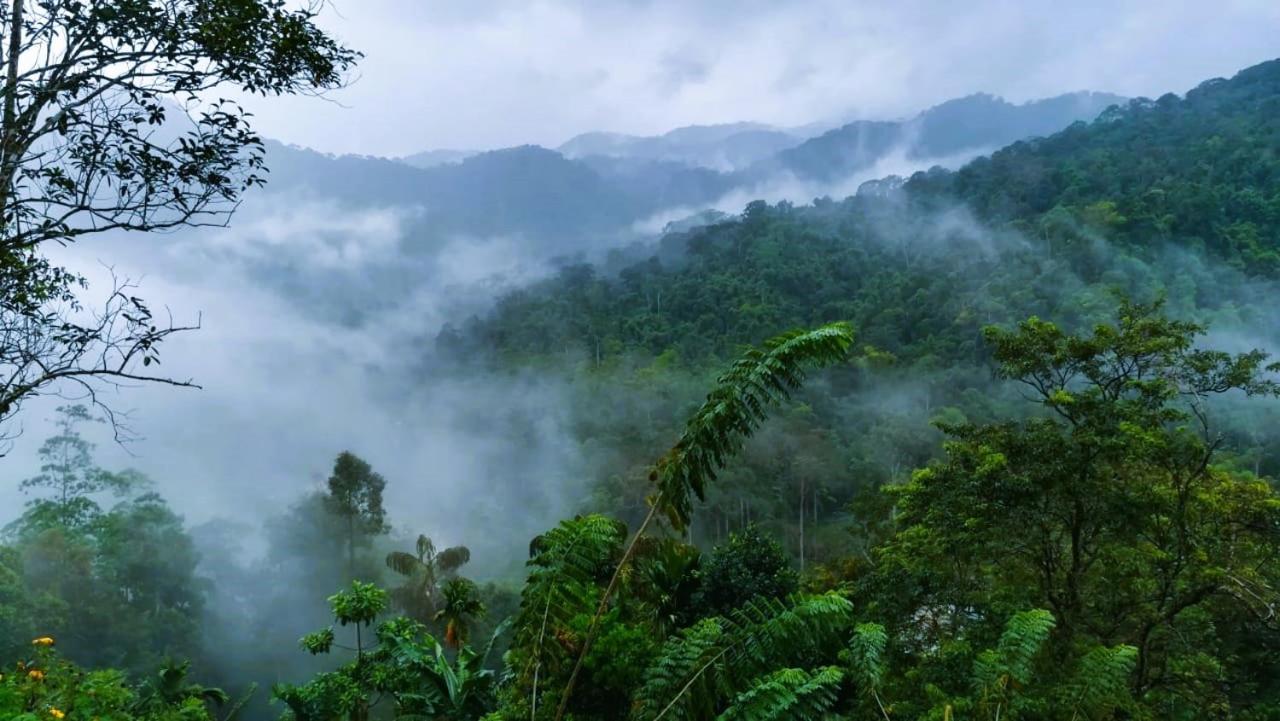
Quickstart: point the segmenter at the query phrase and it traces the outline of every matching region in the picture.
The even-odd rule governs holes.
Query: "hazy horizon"
[[[1082,90],[1155,97],[1166,92],[1181,93],[1207,78],[1224,76],[1273,56],[1280,4],[1265,1],[1076,3],[1067,8],[1042,0],[1020,3],[985,1],[960,7],[919,0],[886,6],[807,0],[782,5],[752,1],[679,3],[663,0],[548,0],[526,3],[498,0],[427,7],[404,0],[330,0],[320,24],[366,54],[350,86],[317,98],[242,98],[264,136],[326,152],[397,156],[435,149],[485,149],[530,144],[553,147],[578,134],[593,131],[648,135],[687,125],[750,121],[782,126],[902,117],[954,97],[985,91],[1015,103]]]

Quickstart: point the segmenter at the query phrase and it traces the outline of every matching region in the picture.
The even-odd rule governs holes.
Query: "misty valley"
[[[539,65],[505,89],[528,115],[479,118],[447,93],[485,64],[435,73],[423,58],[422,87],[386,89],[387,54],[428,16],[486,57],[499,44],[543,49],[564,27],[612,38],[677,36],[686,20],[735,63],[752,36],[712,32],[722,23],[661,2],[478,9],[244,0],[8,0],[0,5],[0,552],[0,721],[739,721],[855,719],[927,721],[1280,719],[1280,59],[1241,64],[1223,77],[1189,50],[1180,87],[1145,66],[1078,74],[1096,85],[1068,93],[1046,59],[1026,83],[954,59],[955,82],[867,88],[857,112],[809,101],[800,90],[831,75],[789,64],[773,87],[744,70],[760,115],[731,108],[733,81],[699,53],[583,68]],[[404,152],[331,152],[292,141],[303,112],[342,113],[361,102],[422,125],[395,103],[414,93],[432,97],[458,133]],[[333,121],[334,148],[384,148],[440,133]],[[831,61],[824,31],[748,3],[739,10],[779,34],[813,34],[812,56]],[[907,30],[923,18],[824,8],[842,23]],[[878,69],[896,66],[898,54],[837,42],[838,52]],[[551,91],[560,72],[585,110],[571,123]],[[1264,7],[1232,10],[1241,27],[1280,19]],[[484,145],[490,121],[530,141]],[[351,41],[366,10],[382,44]],[[992,84],[943,93],[975,76]],[[634,103],[599,114],[619,93]]]

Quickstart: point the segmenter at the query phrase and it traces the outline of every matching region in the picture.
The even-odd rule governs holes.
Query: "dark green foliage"
[[[382,502],[382,494],[387,482],[381,475],[373,471],[369,463],[345,450],[336,457],[332,474],[328,480],[328,493],[324,499],[327,510],[345,526],[349,576],[354,580],[356,572],[356,546],[367,544],[371,537],[384,534],[389,530]]]
[[[749,525],[741,531],[732,533],[727,542],[718,546],[713,550],[702,574],[703,581],[698,605],[708,615],[725,615],[756,598],[773,599],[784,598],[797,590],[799,579],[792,567],[788,556],[776,540],[761,532],[757,526]]]

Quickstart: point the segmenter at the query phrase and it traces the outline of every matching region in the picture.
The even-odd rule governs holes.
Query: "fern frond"
[[[1121,645],[1113,647],[1096,647],[1082,658],[1069,686],[1073,712],[1086,718],[1107,718],[1117,709],[1124,706],[1133,699],[1128,681],[1136,665],[1138,651],[1134,646]]]
[[[853,331],[847,323],[834,323],[807,331],[792,331],[767,341],[762,349],[750,349],[720,377],[704,403],[688,422],[680,439],[655,465],[652,475],[658,489],[653,499],[677,530],[685,528],[690,519],[693,497],[704,499],[707,485],[766,418],[768,409],[786,399],[804,380],[808,368],[833,364],[844,359],[853,340]]]
[[[718,717],[718,721],[807,721],[819,718],[834,705],[844,673],[839,667],[829,666],[820,668],[811,673],[801,669],[790,668],[778,670],[758,680],[745,691],[737,695],[730,707]]]
[[[788,600],[760,599],[747,604],[729,619],[718,618],[708,619],[670,640],[645,675],[645,681],[634,700],[632,717],[639,721],[710,719],[721,701],[745,690],[760,676],[799,660],[805,654],[843,636],[848,630],[853,610],[849,601],[834,593],[815,596],[798,596]]]
[[[886,662],[884,656],[888,638],[886,630],[881,624],[864,623],[857,626],[849,642],[849,651],[850,663],[854,672],[856,681],[862,689],[869,692],[878,690],[881,686],[886,669]]]
[[[1007,623],[995,651],[980,655],[978,662],[982,667],[976,675],[987,680],[982,685],[990,685],[1002,675],[1019,684],[1027,684],[1030,680],[1033,661],[1043,646],[1057,622],[1049,611],[1040,608],[1014,614]]]

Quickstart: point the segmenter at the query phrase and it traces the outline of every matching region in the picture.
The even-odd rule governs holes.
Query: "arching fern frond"
[[[879,690],[886,668],[886,662],[884,656],[888,638],[885,628],[879,624],[863,623],[856,627],[849,643],[849,654],[850,664],[855,674],[854,678],[861,688],[867,691]]]
[[[718,717],[718,721],[807,721],[821,718],[835,703],[844,673],[839,667],[829,666],[820,668],[811,673],[805,670],[788,668],[776,671],[758,680],[735,698],[731,706]]]
[[[640,721],[711,719],[725,700],[748,689],[759,676],[804,659],[803,655],[843,637],[848,632],[853,610],[849,601],[834,593],[815,596],[798,596],[788,600],[757,599],[734,613],[732,619],[716,618],[705,620],[670,640],[645,675],[645,681],[633,703],[633,718]]]
[[[636,548],[636,543],[659,512],[664,514],[676,530],[685,530],[691,517],[693,496],[704,500],[706,486],[766,418],[768,408],[786,399],[801,383],[810,367],[829,365],[845,359],[854,336],[850,324],[838,322],[810,330],[791,331],[767,341],[762,348],[749,350],[719,378],[706,400],[689,421],[677,443],[655,463],[650,476],[657,489],[650,499],[651,509],[619,561],[593,615],[573,669],[561,695],[554,721],[564,719],[580,672],[614,591]]]
[[[787,398],[801,385],[809,368],[834,364],[844,360],[853,341],[853,331],[849,324],[840,322],[805,331],[792,331],[768,340],[762,348],[749,350],[716,380],[715,385],[698,411],[689,419],[680,440],[655,464],[652,477],[657,486],[654,501],[676,529],[684,529],[690,520],[693,496],[704,500],[707,485],[767,417],[767,410]]]
[[[1110,718],[1116,709],[1123,707],[1133,699],[1128,681],[1136,665],[1137,649],[1127,644],[1113,647],[1096,647],[1082,658],[1069,686],[1070,702],[1074,713],[1083,718]]]
[[[974,682],[979,694],[979,702],[986,708],[994,709],[992,716],[999,716],[1002,709],[1013,709],[1029,701],[1017,692],[1031,681],[1033,664],[1056,624],[1054,616],[1048,610],[1034,609],[1014,614],[1007,623],[997,646],[978,655],[974,668]]]

